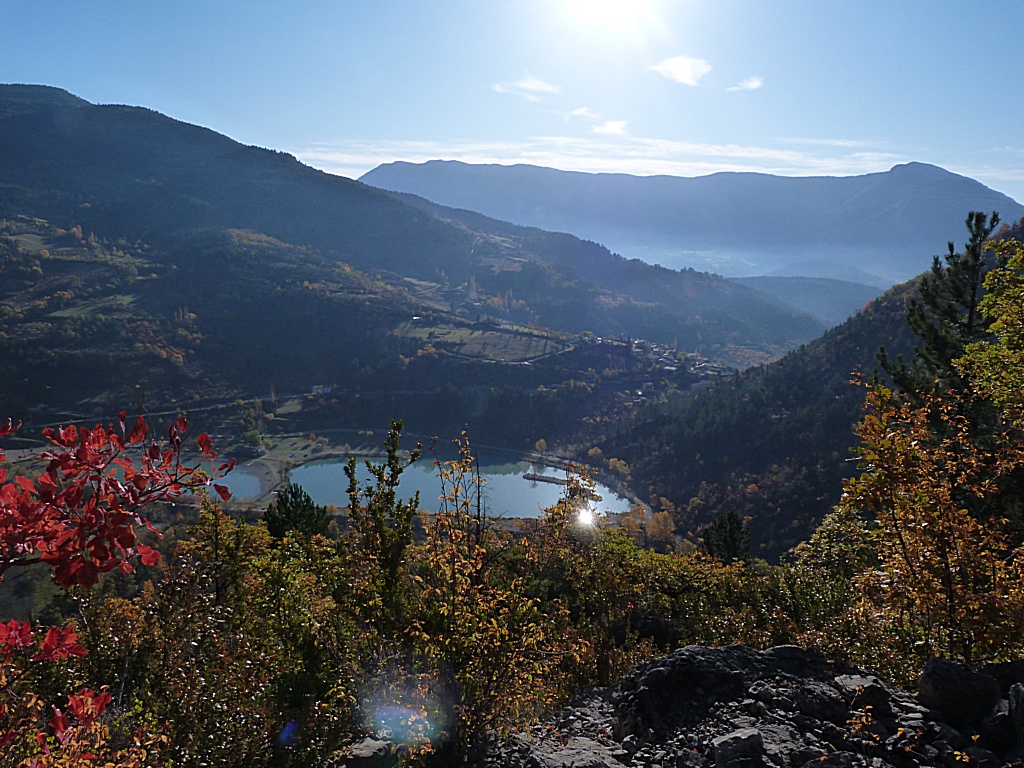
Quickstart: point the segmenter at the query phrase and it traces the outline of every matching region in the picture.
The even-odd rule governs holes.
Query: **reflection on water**
[[[559,501],[564,493],[564,485],[523,479],[525,472],[564,479],[564,471],[547,467],[538,467],[525,462],[480,456],[480,474],[485,480],[483,491],[485,508],[490,517],[538,517],[543,509]],[[290,471],[290,481],[302,486],[318,504],[347,505],[347,478],[344,473],[345,460],[325,460],[305,464]],[[430,510],[438,509],[441,484],[431,458],[427,456],[408,467],[402,475],[399,491],[406,498],[419,491],[421,507]],[[593,505],[598,514],[626,512],[630,502],[617,496],[604,486],[598,485],[595,490],[602,498]],[[255,475],[246,475],[243,469],[231,473],[227,478],[232,492],[239,498],[253,497],[259,494],[259,482],[249,485],[248,478],[256,481]],[[358,478],[362,484],[372,478],[360,460]]]
[[[258,475],[247,471],[241,467],[237,467],[224,478],[215,481],[219,484],[227,485],[233,496],[239,499],[252,499],[258,497],[261,492],[261,484]]]

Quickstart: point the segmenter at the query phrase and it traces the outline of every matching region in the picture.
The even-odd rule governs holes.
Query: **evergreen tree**
[[[746,561],[750,559],[750,535],[746,524],[735,510],[730,510],[704,529],[701,549],[706,553],[727,564],[736,561]]]
[[[307,537],[326,534],[330,519],[325,507],[317,505],[305,490],[299,485],[288,482],[278,494],[277,498],[268,506],[264,516],[269,533],[276,539],[282,539],[289,531],[296,531]]]
[[[947,421],[936,415],[936,404],[950,399],[957,403],[957,415],[964,418],[967,426],[960,436],[970,442],[970,448],[985,454],[998,450],[1001,427],[999,408],[975,385],[970,369],[956,364],[971,346],[992,341],[992,318],[983,311],[985,278],[992,270],[1003,270],[1009,257],[1006,249],[993,249],[990,239],[999,222],[999,215],[971,212],[965,220],[970,236],[962,252],[956,253],[951,242],[943,265],[936,256],[931,271],[921,278],[918,299],[909,303],[906,320],[921,342],[910,363],[899,357],[894,363],[881,348],[878,359],[892,379],[897,398],[905,398],[914,405],[931,411],[930,423],[933,442],[937,445],[950,438]],[[1024,540],[1024,467],[1000,473],[990,473],[989,479],[999,493],[982,495],[971,493],[962,488],[953,490],[953,498],[976,519],[1006,518],[1010,520],[1012,533],[1016,541]]]
[[[909,364],[902,356],[893,361],[882,347],[877,356],[883,369],[891,378],[897,391],[915,400],[915,393],[964,388],[965,379],[952,363],[963,355],[968,345],[988,338],[990,321],[978,309],[983,293],[984,275],[997,263],[988,242],[999,221],[999,215],[971,211],[965,222],[970,235],[963,251],[957,253],[951,241],[944,262],[936,255],[930,271],[921,278],[918,289],[919,297],[910,301],[907,312],[907,322],[921,343]]]

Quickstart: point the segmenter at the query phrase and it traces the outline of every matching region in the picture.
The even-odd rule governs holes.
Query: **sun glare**
[[[613,28],[631,25],[650,11],[649,3],[639,0],[565,0],[566,7],[575,19],[583,23],[596,26]]]

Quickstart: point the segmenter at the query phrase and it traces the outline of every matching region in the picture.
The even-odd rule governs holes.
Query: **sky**
[[[384,162],[451,159],[483,163],[528,163],[570,170],[696,176],[722,171],[754,171],[791,176],[843,176],[882,171],[910,160],[929,163],[971,177],[1024,203],[1024,101],[1019,97],[1024,76],[1024,1],[968,3],[958,0],[316,0],[286,3],[257,0],[89,0],[0,0],[0,82],[55,85],[94,103],[140,105],[254,145],[290,152],[309,165],[354,178]]]

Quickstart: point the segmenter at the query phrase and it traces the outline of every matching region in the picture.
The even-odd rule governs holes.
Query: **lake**
[[[549,467],[538,467],[526,461],[511,461],[493,456],[480,455],[480,474],[485,480],[483,491],[485,510],[490,517],[532,518],[540,516],[543,509],[557,502],[564,494],[564,486],[554,483],[524,479],[526,473],[564,479],[564,471]],[[301,486],[319,505],[334,504],[340,507],[348,505],[348,480],[344,473],[345,460],[333,459],[311,462],[295,468],[289,473],[291,481]],[[399,487],[400,495],[406,498],[419,491],[421,508],[436,512],[440,504],[441,484],[431,457],[427,455],[404,470]],[[259,481],[239,467],[225,479],[233,494],[242,499],[259,496]],[[591,505],[597,514],[624,513],[631,506],[628,500],[617,496],[608,488],[599,484],[594,489],[601,499]],[[370,479],[370,473],[360,459],[358,477],[363,484]]]

